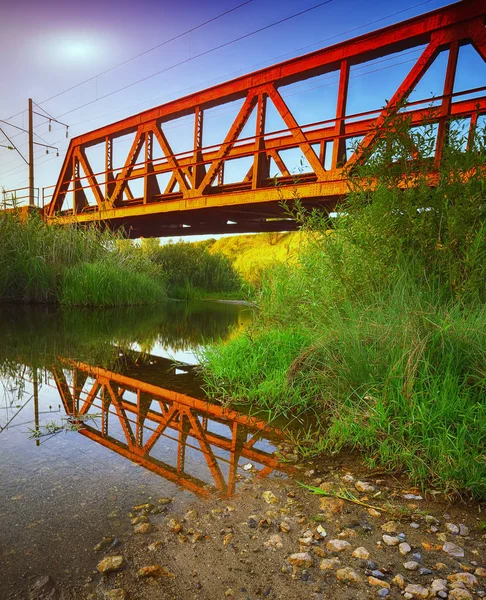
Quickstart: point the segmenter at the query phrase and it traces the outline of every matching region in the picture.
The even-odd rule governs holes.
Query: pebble
[[[156,578],[167,577],[171,578],[176,576],[166,568],[159,565],[151,565],[143,567],[138,570],[137,575],[140,578],[147,578],[151,577]]]
[[[327,571],[335,569],[339,564],[339,562],[340,562],[338,558],[333,558],[329,559],[325,558],[321,562],[319,566],[320,570]]]
[[[432,582],[431,586],[431,590],[436,594],[441,591],[447,591],[447,581],[444,579],[434,579]]]
[[[389,593],[389,589],[385,588],[380,588],[382,589],[378,590],[378,596],[383,598],[387,596],[390,592]]]
[[[411,522],[410,524],[410,528],[411,527],[415,529],[417,529],[421,526],[419,524],[415,522]]]
[[[123,556],[119,555],[110,556],[106,557],[99,563],[98,562],[97,568],[99,572],[104,573],[111,572],[119,570],[122,566],[124,562]]]
[[[262,495],[263,498],[267,504],[275,504],[279,503],[279,500],[272,491],[264,491]]]
[[[103,595],[106,600],[124,600],[127,598],[127,594],[123,588],[114,588],[116,589],[107,590],[103,592]]]
[[[113,547],[113,546],[118,544],[116,544],[117,540],[118,539],[112,536],[107,536],[109,537],[106,537],[94,547],[94,551],[97,552],[105,549],[109,547]]]
[[[390,536],[385,534],[382,537],[383,542],[388,546],[395,546],[399,544],[400,543],[400,539],[399,538],[394,536]]]
[[[367,482],[359,481],[358,481],[354,483],[356,490],[362,493],[372,493],[376,491],[376,487]]]
[[[388,589],[390,588],[390,584],[384,581],[369,575],[368,580],[368,581],[371,586],[375,586]]]
[[[448,595],[448,599],[451,600],[472,600],[472,596],[468,590],[461,588],[451,589]]]
[[[131,524],[133,525],[137,525],[141,523],[148,523],[149,521],[148,517],[145,515],[138,515],[138,516],[133,519],[132,518]]]
[[[368,550],[364,547],[358,547],[353,551],[352,555],[355,559],[356,558],[364,560],[368,560],[370,556],[370,554]]]
[[[168,522],[168,526],[174,533],[178,533],[182,532],[183,528],[182,524],[178,521],[175,519],[170,519]]]
[[[462,524],[460,524],[459,527],[459,535],[463,537],[467,537],[469,534],[469,529],[466,525]]]
[[[151,532],[152,532],[153,528],[152,524],[143,522],[135,526],[134,531],[135,534],[147,534]]]
[[[452,583],[460,582],[464,584],[469,588],[473,588],[478,585],[478,581],[475,575],[465,572],[462,572],[454,574],[448,576],[448,580]]]
[[[291,529],[290,525],[285,521],[282,521],[279,526],[280,531],[284,533],[289,533]],[[255,524],[254,527],[256,527],[257,523],[255,520]]]
[[[174,501],[172,498],[164,497],[158,499],[158,503],[162,505],[166,505]]]
[[[320,538],[323,538],[327,536],[327,532],[326,531],[322,526],[323,525],[319,525],[316,530]]]
[[[399,574],[397,574],[392,580],[392,584],[393,584],[400,588],[400,589],[404,589],[405,585],[405,580],[403,576]]]
[[[456,525],[452,523],[448,522],[449,523],[446,523],[445,527],[448,532],[452,534],[457,535],[459,534],[459,527]]]
[[[337,498],[329,498],[325,497],[320,499],[320,507],[321,511],[325,514],[327,518],[331,518],[333,516],[342,512],[345,506],[344,500]]]
[[[379,570],[374,569],[371,574],[375,577],[379,579],[385,579],[385,575]]]
[[[422,567],[422,568],[419,569],[419,575],[423,576],[432,574],[432,572],[430,569]]]
[[[411,552],[411,547],[407,542],[403,542],[399,544],[399,552],[404,556],[410,552]]]
[[[336,573],[336,578],[340,581],[348,583],[352,583],[357,584],[361,583],[361,577],[354,570],[349,567],[345,567],[337,570]]]
[[[407,561],[409,562],[405,562],[403,565],[406,570],[413,571],[417,570],[419,567],[419,563],[418,563],[415,561]]]
[[[465,557],[464,556],[464,550],[459,546],[451,542],[447,542],[443,544],[442,550],[445,552],[457,558]]]
[[[333,539],[333,540],[328,541],[326,547],[328,551],[333,552],[341,552],[350,548],[351,544],[348,542],[344,540],[337,539]]]
[[[235,594],[233,589],[231,588],[227,588],[225,591],[225,596],[228,597],[234,597]]]
[[[486,568],[479,567],[475,570],[474,574],[477,576],[482,577],[486,577]]]
[[[264,544],[265,547],[274,551],[283,547],[282,539],[280,535],[276,534],[270,537]]]
[[[405,589],[405,598],[407,593],[411,595],[407,598],[417,598],[424,599],[429,597],[429,590],[421,585],[415,584],[409,584]]]
[[[295,553],[291,555],[287,558],[287,562],[294,566],[299,567],[310,568],[313,564],[313,557],[308,553],[304,552],[302,553]]]
[[[381,526],[381,528],[384,532],[389,534],[392,533],[396,533],[397,531],[397,523],[393,521],[389,521],[387,522]]]

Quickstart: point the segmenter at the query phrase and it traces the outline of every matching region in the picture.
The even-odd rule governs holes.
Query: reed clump
[[[435,141],[434,130],[425,126],[414,130],[402,119],[395,124],[361,166],[350,173],[350,193],[332,220],[298,211],[306,241],[300,248],[298,264],[281,264],[265,272],[259,297],[260,321],[245,337],[205,349],[203,357],[207,389],[214,395],[268,409],[273,413],[303,418],[312,411],[315,448],[335,451],[346,448],[361,450],[371,466],[405,470],[416,483],[486,498],[486,224],[486,137],[484,131],[476,131],[475,141],[467,150],[463,138],[451,122],[449,142],[439,170],[429,155]],[[411,160],[410,140],[418,152]]]

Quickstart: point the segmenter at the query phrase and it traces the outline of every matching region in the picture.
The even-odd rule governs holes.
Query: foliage
[[[206,244],[197,244],[185,242],[169,243],[161,245],[158,240],[147,240],[143,239],[141,247],[142,254],[162,269],[166,276],[170,296],[178,298],[198,297],[200,291],[226,293],[239,292],[241,288],[241,280],[228,259],[220,253],[211,254],[208,250]]]
[[[316,430],[320,445],[333,452],[347,446],[364,451],[369,463],[392,469],[405,469],[417,483],[431,483],[449,490],[467,490],[478,497],[486,496],[486,406],[484,395],[486,388],[486,265],[485,178],[486,148],[484,132],[477,132],[474,146],[465,151],[464,141],[453,130],[439,170],[430,157],[430,148],[435,142],[435,131],[425,126],[415,130],[400,119],[351,175],[351,192],[332,220],[317,214],[298,214],[307,238],[299,253],[299,263],[275,266],[265,274],[259,300],[263,324],[250,337],[207,349],[205,356],[205,377],[211,393],[256,403],[284,413],[311,407],[320,417]],[[295,344],[281,343],[289,336],[301,341]],[[264,361],[270,348],[271,364]]]
[[[133,302],[137,286],[141,286],[138,291],[143,302],[160,301],[165,295],[164,280],[160,269],[143,256],[134,256],[118,249],[116,235],[96,227],[81,228],[52,226],[44,224],[39,215],[22,216],[20,212],[0,215],[0,300],[11,301],[53,303],[66,302],[70,304],[121,304],[127,301]],[[128,289],[124,289],[123,278]]]

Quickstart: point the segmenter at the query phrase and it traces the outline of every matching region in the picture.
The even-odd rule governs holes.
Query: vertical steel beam
[[[203,180],[206,174],[206,170],[203,161],[202,149],[203,139],[203,131],[204,113],[200,106],[196,106],[195,111],[194,134],[194,150],[193,157],[194,163],[192,169],[192,179],[191,183],[192,189],[197,189]]]
[[[113,193],[115,185],[113,170],[113,140],[109,135],[105,139],[105,201],[109,201]]]
[[[346,161],[346,141],[344,137],[345,127],[345,121],[347,98],[349,82],[349,63],[346,59],[341,61],[339,83],[337,100],[336,113],[335,133],[336,137],[334,141],[331,169],[335,169],[342,166]]]
[[[156,176],[154,173],[153,158],[153,131],[145,131],[145,164],[144,187],[144,194],[143,203],[145,204],[151,201],[154,195],[160,195],[160,190]]]
[[[265,140],[264,136],[265,132],[266,106],[267,98],[266,93],[258,94],[256,122],[255,141],[255,153],[253,166],[252,183],[252,189],[256,189],[262,186],[263,182],[269,178],[269,160],[265,151]]]
[[[441,162],[444,146],[448,144],[448,140],[450,127],[450,120],[452,101],[452,96],[457,65],[459,46],[459,42],[456,40],[450,43],[449,54],[444,84],[442,104],[440,111],[440,119],[438,127],[437,141],[435,155],[435,161],[437,165]]]

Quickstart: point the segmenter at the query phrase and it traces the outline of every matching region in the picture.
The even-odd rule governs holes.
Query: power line
[[[276,26],[328,4],[334,0],[326,0],[307,9],[298,12],[260,28],[209,49],[189,58],[169,66],[157,72],[124,86],[68,111],[59,115],[62,117],[94,103],[118,93],[175,68],[183,65],[221,49],[248,38]]]

